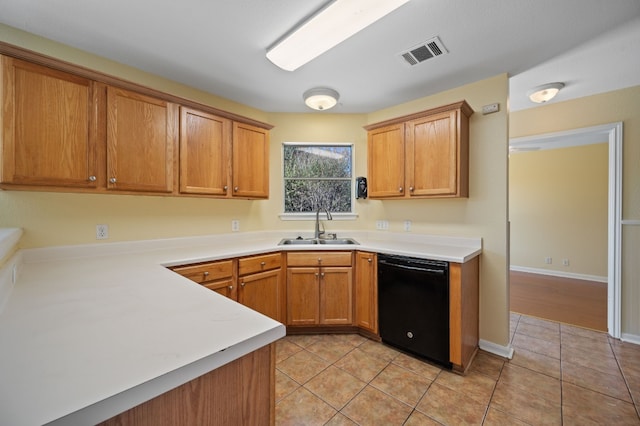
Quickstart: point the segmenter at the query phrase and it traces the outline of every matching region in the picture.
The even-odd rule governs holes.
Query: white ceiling
[[[325,4],[327,0],[45,0],[0,0],[0,22],[206,91],[268,112],[309,112],[302,102],[302,93],[311,87],[326,86],[341,92],[340,104],[330,112],[345,113],[362,113],[374,111],[503,73],[512,77],[510,107],[515,110],[533,107],[524,95],[532,86],[555,81],[564,81],[567,85],[554,102],[640,84],[640,0],[414,0],[294,72],[282,71],[265,58],[266,49],[303,19]],[[399,53],[429,39],[438,35],[450,53],[410,67],[400,59]]]

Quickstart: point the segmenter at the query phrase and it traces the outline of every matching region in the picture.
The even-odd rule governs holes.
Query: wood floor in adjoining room
[[[573,325],[600,331],[607,331],[607,284],[605,283],[529,273],[514,271],[510,271],[510,310],[517,313]]]

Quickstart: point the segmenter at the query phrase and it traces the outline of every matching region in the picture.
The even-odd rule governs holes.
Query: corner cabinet
[[[275,320],[280,322],[284,322],[284,286],[282,272],[282,253],[265,254],[238,259],[238,302]]]
[[[6,56],[1,56],[2,88],[2,131],[0,151],[2,155],[1,170],[1,183],[8,184],[91,189],[97,187],[99,175],[98,138],[98,92],[94,81],[57,70]]]
[[[368,132],[368,196],[374,199],[394,199],[452,197],[468,197],[469,139],[469,119],[473,111],[466,101],[456,103],[371,125],[364,127]]]

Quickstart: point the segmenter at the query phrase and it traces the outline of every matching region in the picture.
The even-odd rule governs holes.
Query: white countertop
[[[217,235],[202,237],[24,250],[17,253],[19,275],[0,316],[0,424],[23,425],[46,424],[84,425],[99,422],[283,337],[286,331],[283,325],[203,287],[165,268],[175,265],[283,250],[306,250],[355,249],[400,254],[462,263],[481,253],[481,239],[455,238],[386,234],[381,237],[367,232],[349,234],[361,244],[357,246],[278,246],[282,233],[265,232]],[[10,258],[1,268],[13,270],[15,261]]]

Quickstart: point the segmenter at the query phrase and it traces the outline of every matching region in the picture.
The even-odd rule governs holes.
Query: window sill
[[[311,212],[307,213],[283,213],[279,214],[280,220],[285,221],[307,221],[316,219],[316,213]],[[358,217],[358,213],[331,213],[333,220],[356,220]],[[320,220],[326,220],[326,213],[321,212],[320,216]]]

